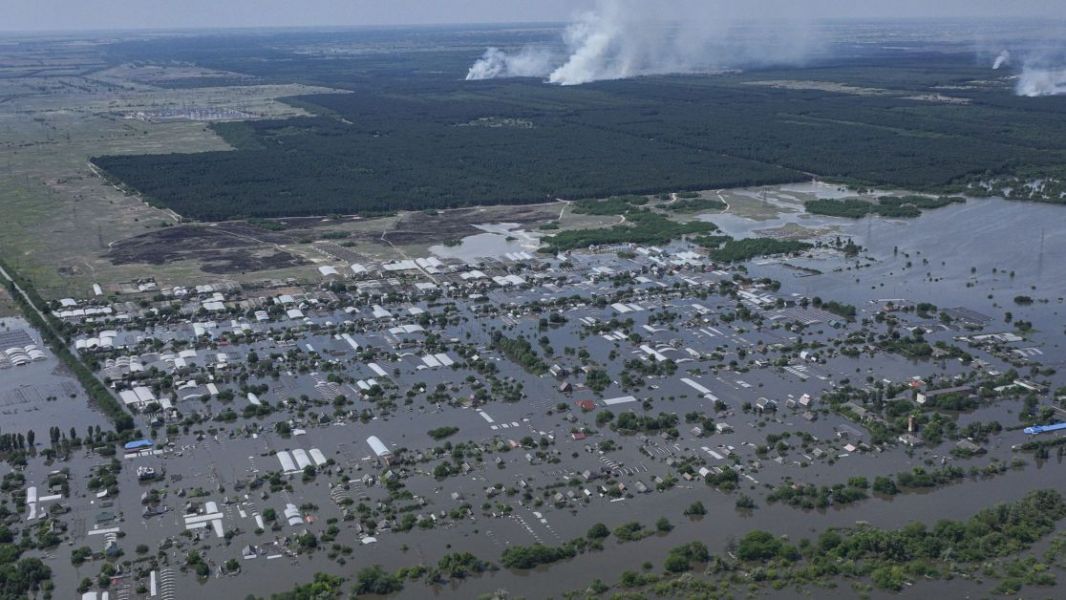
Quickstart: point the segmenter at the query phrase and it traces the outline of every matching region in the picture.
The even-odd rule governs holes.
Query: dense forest
[[[493,127],[469,124],[486,115],[530,116],[496,103],[462,102],[441,105],[352,94],[303,98],[342,115],[353,125],[332,116],[216,125],[216,130],[240,150],[233,152],[95,158],[96,165],[155,200],[187,217],[212,220],[241,216],[266,217],[388,212],[399,209],[447,208],[475,204],[526,203],[612,195],[616,192],[651,193],[667,189],[696,189],[780,183],[804,178],[800,174],[779,167],[680,147],[663,141],[634,139],[626,134],[577,125],[559,114],[539,113],[532,128]]]
[[[461,75],[495,33],[468,39],[442,32],[403,44],[431,44],[436,51],[357,52],[325,56],[305,51],[331,41],[270,35],[119,44],[112,50],[116,60],[182,60],[252,76],[257,81],[327,85],[351,92],[305,96],[291,101],[316,113],[311,117],[213,125],[236,151],[93,158],[99,167],[155,202],[195,219],[360,213],[498,203],[522,203],[779,183],[817,176],[864,185],[885,185],[937,193],[957,192],[971,182],[1016,175],[1059,174],[1066,159],[1066,101],[1061,98],[1019,98],[970,57],[948,52],[892,53],[888,50],[806,67],[709,76],[650,77],[559,88],[530,79],[466,82]],[[357,48],[371,48],[383,34],[341,41]],[[883,207],[884,211],[914,213],[918,207]],[[520,39],[535,39],[537,31],[519,33]]]

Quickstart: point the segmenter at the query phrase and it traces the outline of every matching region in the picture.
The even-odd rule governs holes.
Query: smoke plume
[[[1013,55],[1023,57],[1019,60],[1005,63],[1017,62],[1021,69],[1015,69],[1014,78],[1014,91],[1017,96],[1034,97],[1066,95],[1066,50],[1059,48],[1057,42],[1050,44],[1043,44],[1014,49]]]
[[[1052,68],[1026,65],[1018,77],[1015,87],[1015,91],[1017,95],[1028,97],[1035,97],[1059,95],[1066,94],[1066,68]]]
[[[715,1],[677,0],[662,3],[639,0],[598,0],[593,9],[580,15],[566,28],[562,40],[566,55],[561,60],[545,52],[533,53],[528,48],[511,54],[492,48],[471,67],[466,79],[488,79],[497,77],[540,76],[555,84],[575,85],[596,81],[669,73],[705,73],[768,64],[793,64],[807,59],[814,45],[812,29],[806,20],[798,18],[770,22],[757,13],[747,14],[733,5]]]
[[[527,47],[513,54],[509,54],[497,48],[488,48],[481,58],[472,65],[466,77],[467,80],[481,80],[505,77],[543,77],[549,74],[552,69],[553,58],[549,50],[531,47]]]
[[[1010,71],[1009,79],[1013,81],[1013,91],[1017,96],[1032,97],[1066,95],[1066,42],[1066,23],[1060,20],[1051,19],[1036,21],[1013,22],[992,30],[988,36],[978,36],[976,50],[980,62],[990,61],[992,69],[998,71]]]
[[[995,59],[993,63],[993,70],[998,70],[1002,67],[1010,64],[1011,54],[1009,50],[1003,50]]]

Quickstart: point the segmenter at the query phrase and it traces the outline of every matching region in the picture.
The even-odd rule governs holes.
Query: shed
[[[371,436],[366,439],[368,444],[377,456],[377,457],[385,459],[391,457],[391,453],[385,444],[376,436]]]

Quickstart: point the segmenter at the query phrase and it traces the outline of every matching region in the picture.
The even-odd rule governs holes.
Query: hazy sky
[[[0,29],[12,31],[50,30],[234,27],[337,26],[544,21],[566,21],[577,11],[592,5],[594,0],[0,0]],[[913,17],[988,16],[1047,17],[1066,18],[1066,0],[736,0],[750,7],[765,5],[767,15],[799,14],[836,17]],[[650,2],[685,2],[690,0],[646,0]],[[718,0],[703,0],[704,4]]]

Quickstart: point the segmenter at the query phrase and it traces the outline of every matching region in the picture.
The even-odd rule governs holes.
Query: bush
[[[459,431],[459,427],[449,426],[444,426],[427,431],[428,435],[435,440],[439,441],[453,435]]]
[[[629,522],[616,527],[613,532],[616,538],[621,542],[636,541],[641,539],[650,534],[644,528],[644,526],[637,522]]]

